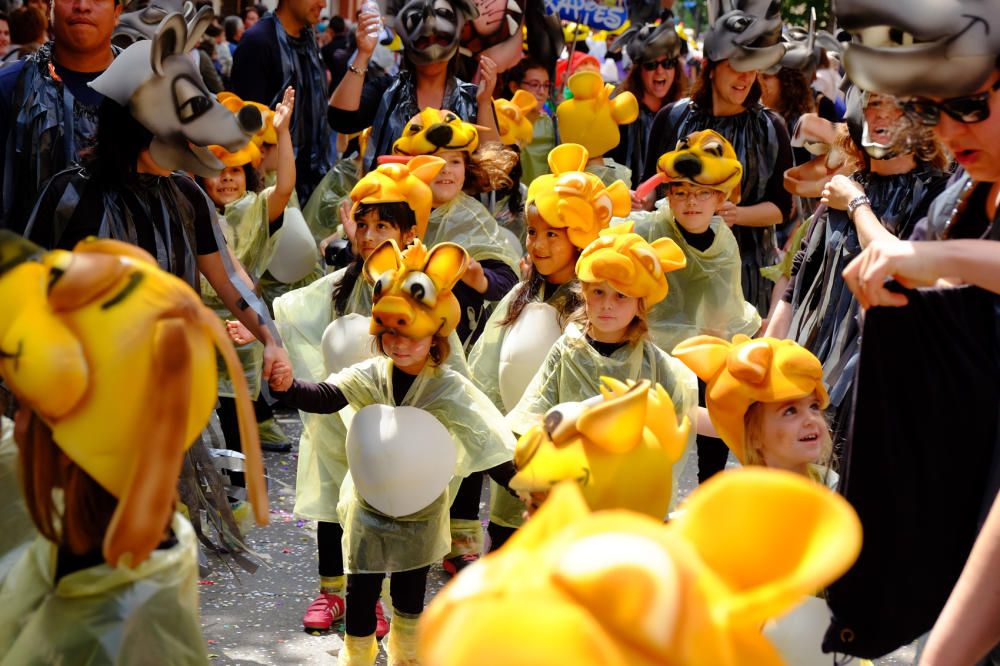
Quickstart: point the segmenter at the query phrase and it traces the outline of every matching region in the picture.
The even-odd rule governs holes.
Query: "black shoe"
[[[268,442],[262,442],[260,446],[263,451],[279,453],[289,453],[292,449],[291,443],[287,442],[272,443]]]

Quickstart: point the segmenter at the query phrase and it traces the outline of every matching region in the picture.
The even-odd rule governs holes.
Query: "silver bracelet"
[[[348,70],[359,76],[364,77],[369,69],[366,68],[362,70],[358,68],[352,63],[348,65]]]
[[[849,202],[847,206],[847,211],[849,218],[853,220],[853,215],[856,209],[861,206],[866,206],[871,207],[871,203],[869,199],[866,195],[863,194],[856,197]]]

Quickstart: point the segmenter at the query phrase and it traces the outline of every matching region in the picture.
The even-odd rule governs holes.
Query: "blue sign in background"
[[[628,17],[628,11],[624,0],[612,0],[608,1],[596,0],[545,0],[546,11],[550,14],[558,15],[560,19],[577,22],[599,30],[616,30],[624,24]]]

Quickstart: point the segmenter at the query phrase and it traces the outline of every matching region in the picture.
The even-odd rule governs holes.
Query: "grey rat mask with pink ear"
[[[202,8],[189,26],[180,13],[170,14],[160,23],[152,39],[137,42],[123,51],[103,74],[89,84],[95,90],[129,109],[132,116],[155,136],[149,148],[153,160],[164,169],[186,171],[204,177],[216,177],[223,168],[222,162],[207,149],[208,145],[221,145],[231,152],[241,149],[262,125],[261,115],[254,107],[244,106],[236,115],[222,106],[205,86],[196,61],[189,54],[200,41],[213,16],[210,8]]]

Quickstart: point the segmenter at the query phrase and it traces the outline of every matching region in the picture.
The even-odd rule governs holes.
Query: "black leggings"
[[[699,484],[703,483],[711,477],[725,468],[728,459],[729,449],[721,439],[700,435],[696,435],[696,442],[698,461],[698,478]],[[698,379],[699,405],[705,405],[706,383]]]
[[[490,522],[487,526],[487,532],[490,538],[489,552],[493,552],[503,546],[507,541],[517,530],[517,528],[513,528]]]
[[[317,546],[319,563],[318,570],[319,575],[323,577],[334,577],[344,575],[342,545],[343,530],[340,524],[320,521],[317,525]]]
[[[480,500],[482,493],[484,472],[476,472],[463,479],[453,500],[450,510],[450,518],[455,519],[462,519],[475,520],[479,519]]]
[[[369,636],[375,632],[376,626],[375,606],[380,596],[384,573],[366,573],[362,574],[347,574],[347,586],[345,630],[351,636],[362,637]],[[429,565],[418,569],[392,573],[390,580],[390,593],[394,609],[412,616],[419,615],[423,609]]]
[[[235,398],[219,396],[219,405],[216,410],[227,449],[242,452]],[[253,403],[256,422],[260,423],[273,417],[273,411],[261,395]],[[244,472],[230,472],[230,478],[234,486],[245,487]]]

